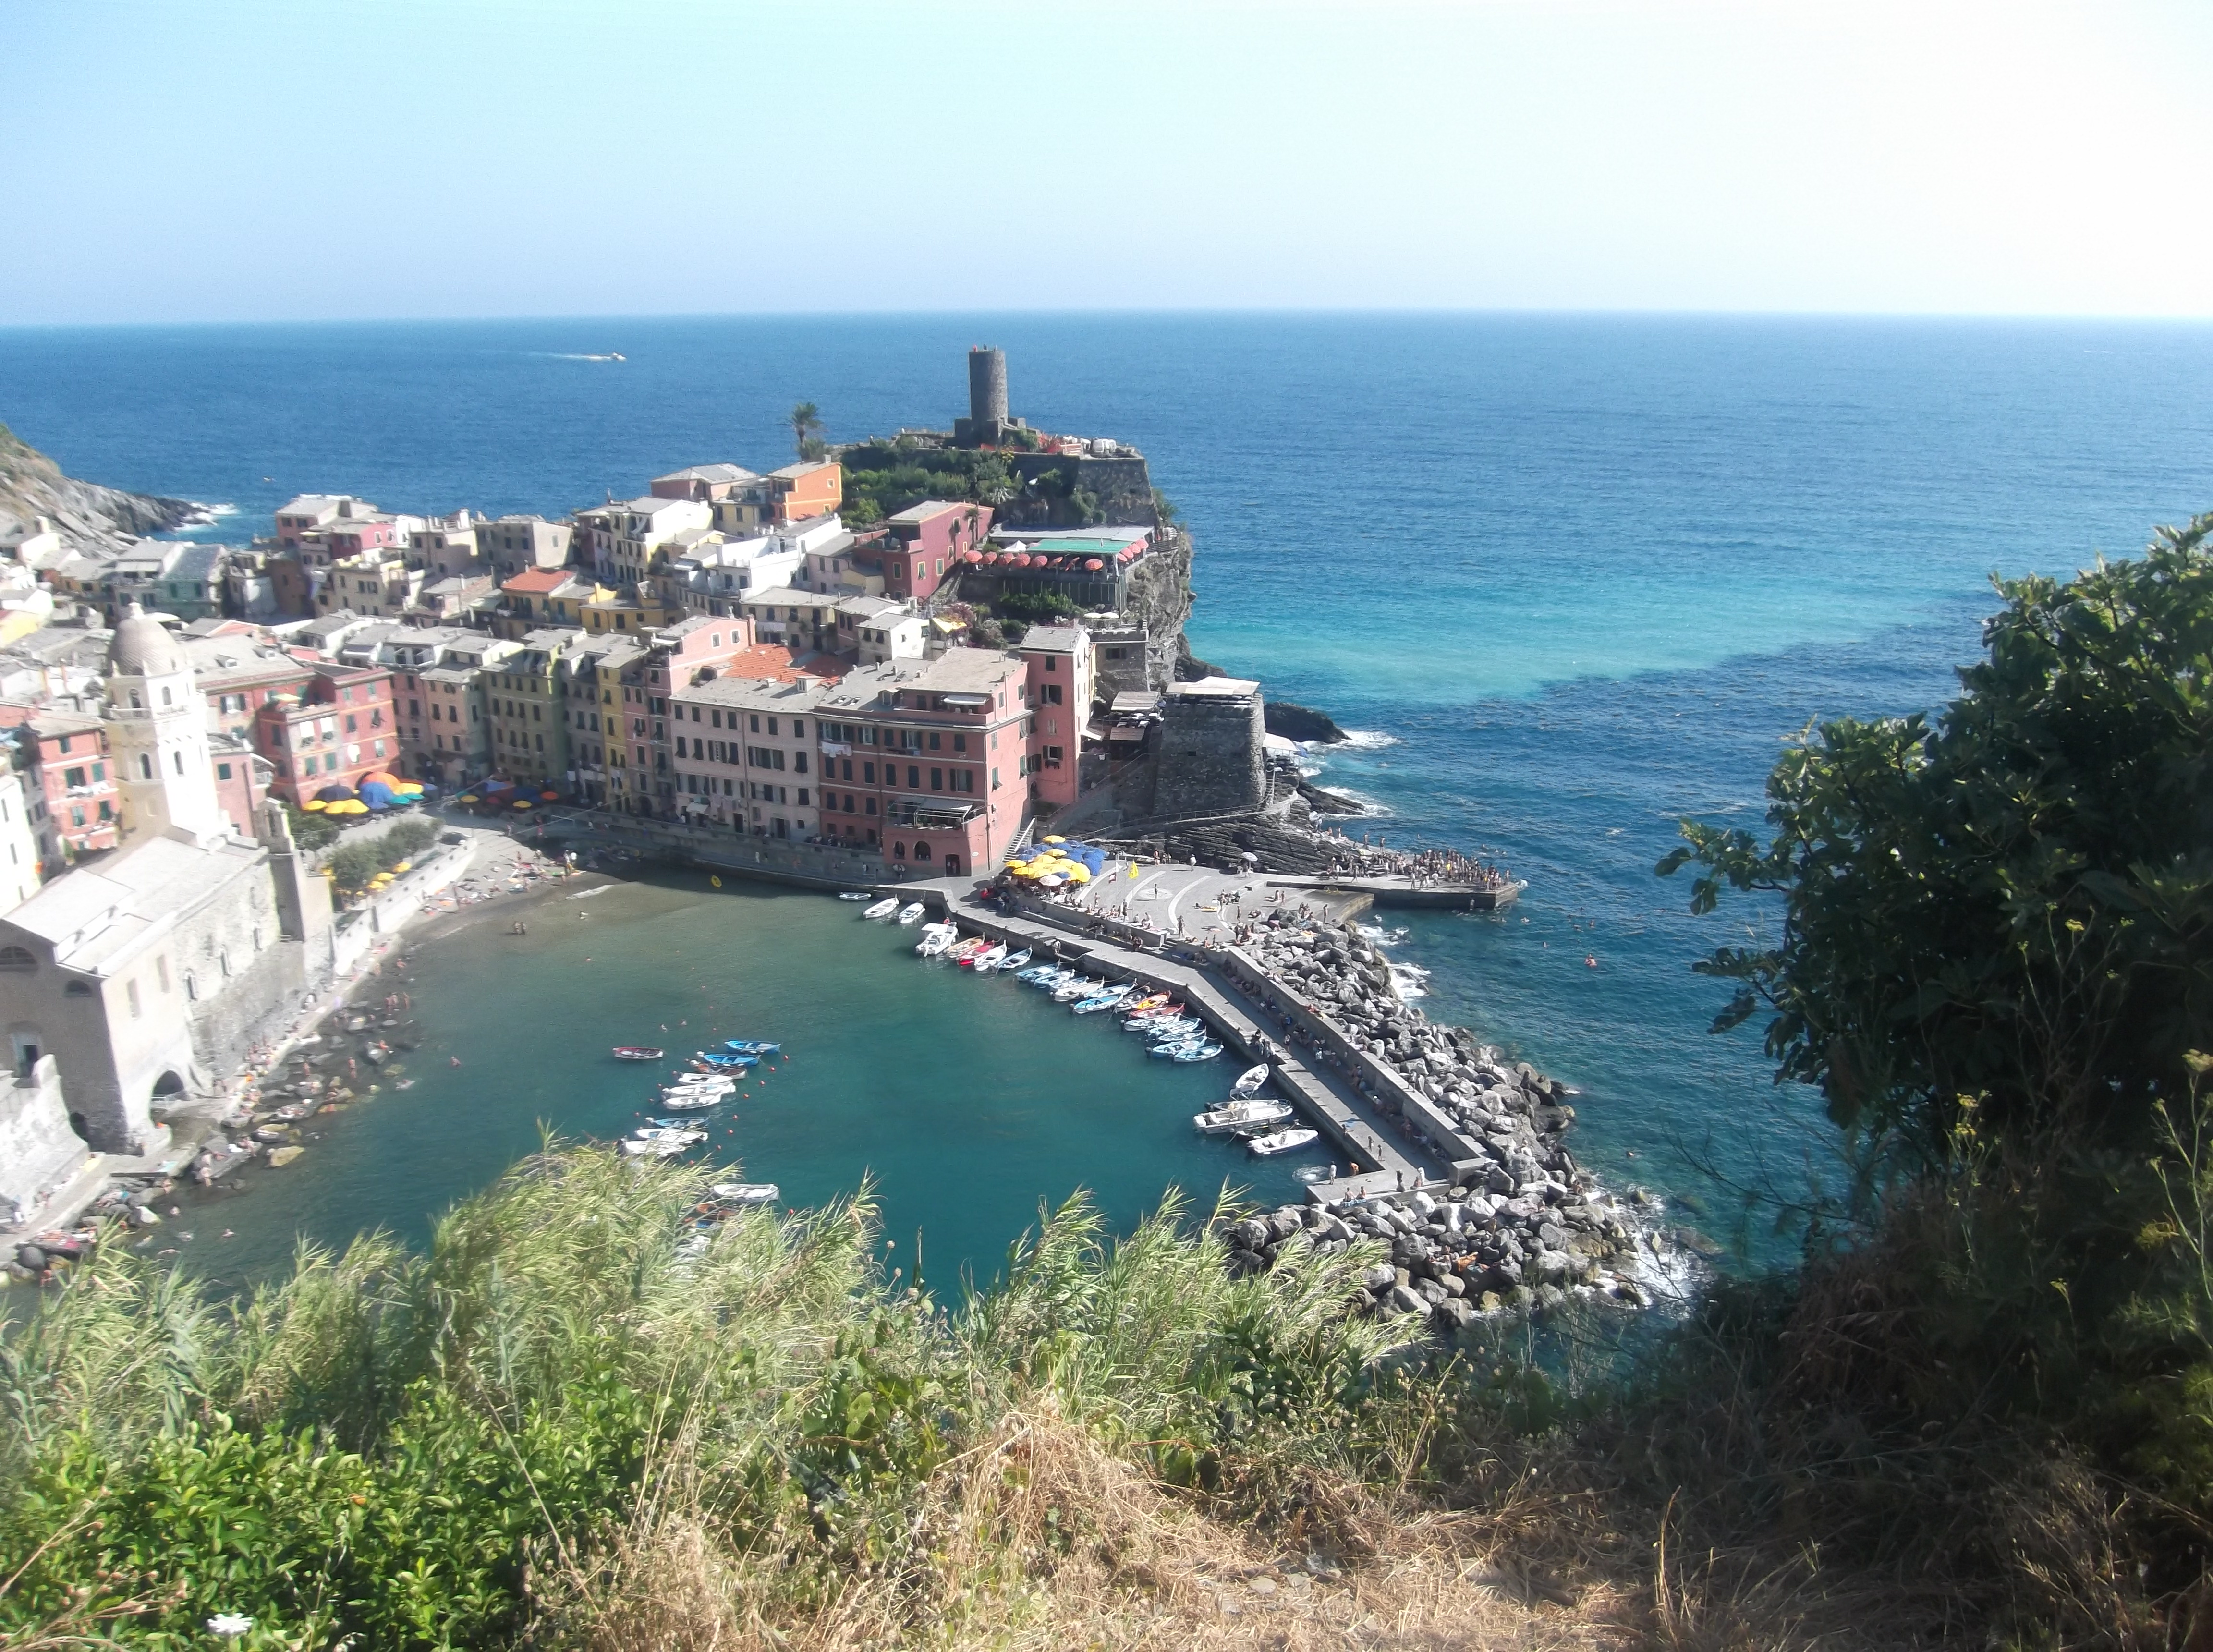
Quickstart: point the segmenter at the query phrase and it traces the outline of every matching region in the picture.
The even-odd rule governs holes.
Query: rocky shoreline
[[[1315,1049],[1412,1137],[1452,1158],[1461,1185],[1294,1206],[1231,1222],[1225,1230],[1235,1271],[1266,1268],[1295,1241],[1335,1251],[1363,1236],[1384,1241],[1390,1253],[1366,1278],[1363,1312],[1422,1312],[1448,1334],[1481,1313],[1559,1307],[1578,1288],[1627,1307],[1649,1307],[1655,1296],[1648,1280],[1680,1247],[1649,1219],[1657,1210],[1641,1193],[1616,1196],[1576,1162],[1564,1139],[1576,1118],[1568,1088],[1458,1027],[1436,1025],[1399,997],[1382,948],[1355,927],[1296,929],[1277,924],[1257,930],[1242,949],[1253,963],[1351,1052],[1372,1062],[1427,1104],[1436,1122],[1426,1128],[1386,1085],[1371,1082],[1356,1062],[1314,1039]]]

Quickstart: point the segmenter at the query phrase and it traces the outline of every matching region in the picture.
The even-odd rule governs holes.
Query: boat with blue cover
[[[724,1049],[737,1053],[764,1057],[780,1053],[781,1046],[779,1043],[770,1041],[740,1039],[725,1040]]]

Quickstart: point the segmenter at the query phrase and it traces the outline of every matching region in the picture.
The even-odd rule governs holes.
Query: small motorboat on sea
[[[762,1205],[777,1202],[780,1198],[780,1188],[774,1183],[723,1182],[710,1185],[709,1191],[711,1195],[729,1204],[744,1206]]]
[[[958,932],[954,924],[945,923],[926,926],[914,949],[919,954],[926,958],[940,956],[948,952],[953,945]]]
[[[838,898],[849,902],[867,900],[870,898],[866,892],[840,892]]]
[[[1022,972],[1029,964],[1033,955],[1029,948],[1024,948],[1010,954],[1001,961],[997,967],[1003,972]]]
[[[770,1041],[742,1039],[725,1040],[725,1049],[739,1053],[763,1057],[779,1054],[781,1050],[780,1043]]]
[[[701,1051],[695,1053],[695,1059],[714,1069],[742,1069],[758,1065],[759,1057],[744,1054]]]
[[[863,918],[869,920],[882,920],[893,917],[899,910],[899,903],[897,897],[887,897],[864,909],[861,915]]]
[[[997,969],[1007,955],[1007,948],[1003,943],[997,943],[979,951],[961,960],[962,967],[972,969],[977,973],[986,973]]]
[[[1232,1100],[1222,1107],[1194,1115],[1194,1126],[1203,1133],[1217,1134],[1244,1131],[1275,1124],[1289,1118],[1293,1110],[1288,1103],[1247,1099]]]
[[[630,1156],[674,1157],[686,1151],[692,1143],[665,1137],[625,1139],[620,1144],[622,1152]]]
[[[991,943],[986,936],[976,936],[960,941],[949,949],[947,955],[962,967],[966,967],[988,950]]]
[[[1133,989],[1126,984],[1080,1000],[1071,1005],[1072,1012],[1077,1015],[1094,1014],[1115,1009],[1125,1001]]]
[[[1172,1020],[1142,1023],[1137,1029],[1155,1044],[1169,1044],[1179,1043],[1204,1030],[1204,1024],[1197,1017],[1185,1016]]]
[[[909,926],[919,921],[924,915],[926,909],[922,902],[912,902],[897,912],[897,922],[902,926]]]
[[[729,1099],[729,1092],[700,1089],[675,1092],[664,1092],[659,1103],[672,1111],[704,1111],[717,1106]]]
[[[616,1058],[631,1061],[658,1061],[665,1058],[665,1050],[657,1046],[620,1045],[614,1046],[612,1052]]]
[[[1053,1000],[1058,1003],[1070,1003],[1092,996],[1106,988],[1107,984],[1103,979],[1079,975],[1052,989]]]
[[[1253,1096],[1266,1083],[1270,1072],[1270,1067],[1264,1063],[1249,1069],[1241,1075],[1233,1085],[1231,1093],[1233,1099]]]
[[[1312,1128],[1300,1127],[1253,1137],[1247,1142],[1247,1151],[1256,1156],[1271,1156],[1304,1147],[1319,1138],[1319,1131]]]
[[[1171,1055],[1171,1059],[1182,1064],[1192,1064],[1215,1059],[1223,1052],[1223,1045],[1218,1042],[1198,1041],[1179,1048]]]
[[[708,1133],[705,1130],[679,1121],[666,1122],[653,1122],[637,1128],[631,1132],[631,1138],[640,1140],[680,1140],[688,1144],[707,1140]]]

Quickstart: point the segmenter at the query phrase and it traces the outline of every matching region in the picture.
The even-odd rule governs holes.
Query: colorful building
[[[1088,633],[1078,627],[1033,627],[1024,633],[1017,649],[1025,665],[1027,696],[1035,720],[1030,743],[1030,796],[1034,802],[1057,808],[1074,802],[1078,796],[1082,740],[1090,718],[1094,697],[1094,653]]]
[[[838,512],[842,508],[842,466],[832,460],[801,461],[771,472],[766,478],[771,519],[779,524],[795,523]]]
[[[568,668],[566,654],[583,641],[586,633],[574,629],[546,628],[525,635],[521,650],[499,660],[486,674],[485,691],[491,721],[491,759],[494,771],[501,776],[540,789],[562,786],[571,766],[567,712]]]
[[[992,515],[990,507],[971,503],[925,501],[886,519],[886,537],[878,546],[886,595],[919,601],[928,599],[971,548],[980,551],[986,540]]]
[[[296,806],[332,783],[357,789],[364,775],[399,763],[401,754],[393,669],[381,666],[359,667],[318,660],[298,692],[270,694],[254,715],[254,747],[271,765],[271,793]]]

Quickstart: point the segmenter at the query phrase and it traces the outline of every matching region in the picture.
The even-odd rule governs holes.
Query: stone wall
[[[1158,754],[1155,783],[1154,813],[1170,820],[1199,819],[1258,811],[1267,799],[1264,764],[1264,700],[1258,689],[1245,696],[1170,695],[1165,703],[1163,720],[1155,736]]]
[[[67,1184],[90,1156],[86,1143],[72,1131],[63,1096],[58,1063],[48,1054],[38,1060],[27,1078],[14,1081],[0,1092],[0,1221],[15,1226],[34,1220],[50,1193]]]

